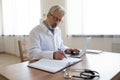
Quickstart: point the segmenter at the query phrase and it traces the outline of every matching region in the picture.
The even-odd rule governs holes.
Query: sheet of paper
[[[44,58],[39,60],[39,61],[32,63],[31,63],[27,66],[31,67],[43,70],[54,73],[59,71],[67,67],[68,66],[69,66],[77,62],[81,61],[81,59],[73,58],[67,57],[67,59],[65,58],[62,60],[58,60],[48,59]]]

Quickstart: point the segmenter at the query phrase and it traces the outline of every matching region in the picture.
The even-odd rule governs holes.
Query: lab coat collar
[[[40,25],[42,29],[46,32],[51,33],[50,31],[43,22],[45,20],[41,19],[40,21]],[[54,29],[54,33],[59,29],[58,26]]]

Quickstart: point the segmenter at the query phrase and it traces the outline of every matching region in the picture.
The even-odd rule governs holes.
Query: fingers
[[[80,51],[78,49],[74,49],[73,51],[79,53]]]
[[[66,52],[71,54],[72,53],[77,53],[81,52],[77,49],[67,49]]]
[[[64,52],[59,50],[59,51],[54,52],[53,54],[53,58],[59,60],[63,59],[65,56]]]
[[[65,55],[64,51],[59,50],[53,53],[53,58],[59,60],[64,59],[62,58],[67,58]],[[69,54],[74,53],[78,53],[81,52],[77,49],[70,49],[72,48],[68,49],[65,51]]]
[[[67,49],[66,52],[68,53],[72,53],[73,51],[73,49],[69,48],[71,49]]]

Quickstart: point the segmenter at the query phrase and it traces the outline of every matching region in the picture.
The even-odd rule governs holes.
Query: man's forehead
[[[58,10],[56,10],[53,14],[58,17],[60,17],[60,18],[64,16],[64,14]]]

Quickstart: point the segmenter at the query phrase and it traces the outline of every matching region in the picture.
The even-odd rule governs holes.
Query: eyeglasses
[[[60,19],[59,19],[55,16],[53,14],[49,14],[53,17],[54,21],[59,22],[62,20]]]

